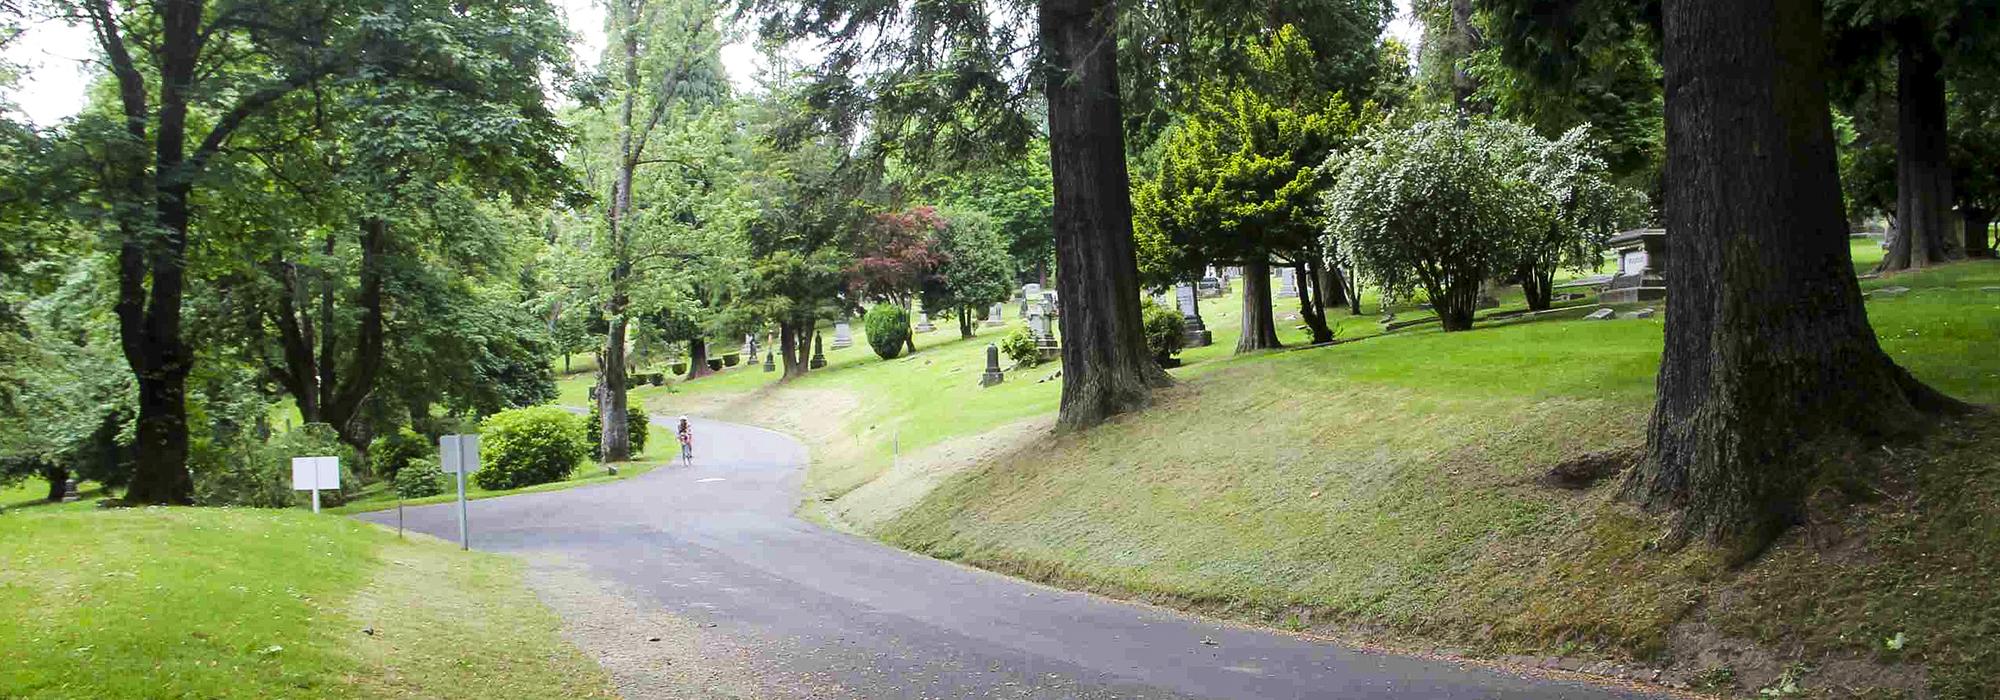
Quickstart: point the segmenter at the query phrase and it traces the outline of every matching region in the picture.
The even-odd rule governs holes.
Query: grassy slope
[[[431,539],[400,540],[384,530],[348,520],[293,512],[182,508],[70,513],[15,513],[0,519],[0,611],[11,622],[0,630],[0,696],[28,698],[265,697],[610,697],[603,672],[557,637],[557,620],[521,585],[518,565],[498,556],[461,553]]]
[[[1728,572],[1699,547],[1666,557],[1645,549],[1663,522],[1613,501],[1614,483],[1578,494],[1537,486],[1534,477],[1568,456],[1641,444],[1662,335],[1657,321],[1545,321],[1504,325],[1466,334],[1415,333],[1347,346],[1239,360],[1190,380],[1155,411],[1001,459],[961,475],[874,534],[911,549],[1071,585],[1205,608],[1277,625],[1352,631],[1358,625],[1505,650],[1598,650],[1651,658],[1672,647],[1677,622],[1695,618],[1707,629],[1824,659],[1912,659],[1930,664],[1930,686],[1948,698],[1998,695],[2000,601],[1989,593],[2000,573],[2000,466],[1990,456],[2000,432],[1971,421],[1893,457],[1860,459],[1889,476],[1873,502],[1851,509],[1829,500],[1816,521],[1747,572]],[[1871,317],[1888,351],[1923,380],[1970,401],[2000,404],[2000,292],[2000,263],[1974,263],[1865,284],[1912,286],[1914,293],[1870,302]],[[1901,651],[1884,646],[1898,632],[1907,640]]]
[[[1590,322],[1560,318],[1490,325],[1467,335],[1416,329],[1333,348],[1232,358],[1239,303],[1232,297],[1202,305],[1218,345],[1187,353],[1181,387],[1162,394],[1163,407],[1080,437],[1057,438],[966,470],[906,512],[872,514],[873,534],[911,549],[1071,585],[1191,606],[1280,626],[1351,633],[1359,627],[1500,651],[1593,652],[1657,658],[1691,627],[1830,658],[1915,659],[1932,665],[1931,684],[1953,698],[1997,692],[1985,669],[2000,660],[1988,619],[2000,619],[2000,605],[1969,582],[2000,576],[1994,548],[1962,549],[1956,528],[1984,528],[1973,538],[2000,537],[1995,468],[1977,449],[1903,449],[1888,469],[1920,476],[1892,481],[1877,504],[1826,512],[1811,532],[1841,532],[1846,548],[1790,541],[1749,571],[1727,571],[1699,548],[1668,557],[1645,550],[1662,521],[1615,503],[1608,484],[1583,493],[1553,491],[1532,483],[1550,464],[1593,450],[1632,448],[1642,442],[1661,338],[1661,320]],[[643,393],[655,409],[796,426],[799,415],[772,417],[769,405],[818,403],[847,411],[829,434],[852,445],[815,444],[810,496],[838,497],[888,471],[893,444],[903,455],[1053,411],[1060,391],[1050,367],[1013,373],[1002,388],[973,387],[990,330],[968,343],[948,329],[921,338],[917,357],[884,364],[858,348],[832,353],[834,367],[778,390],[763,388],[770,375],[741,373]],[[1974,263],[1864,283],[1864,289],[1909,285],[1915,293],[1869,302],[1884,347],[1924,380],[1971,401],[2000,404],[2000,296],[1979,288],[2000,285],[2000,264]],[[1748,660],[1699,660],[1736,673],[1754,689],[1775,673]],[[2000,435],[1959,427],[1938,443],[1991,445]],[[1342,339],[1379,334],[1371,316],[1347,320]],[[1858,270],[1872,266],[1880,250],[1866,241],[1855,243]],[[1892,653],[1881,642],[1900,631],[1908,642]],[[1304,333],[1283,322],[1287,344],[1302,343]],[[845,395],[849,402],[796,399],[815,395]]]

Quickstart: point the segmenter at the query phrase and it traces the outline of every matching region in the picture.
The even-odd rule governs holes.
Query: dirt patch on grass
[[[1055,416],[1047,415],[1015,422],[982,434],[946,441],[895,459],[889,470],[822,507],[821,512],[834,524],[859,532],[870,532],[918,503],[934,489],[955,474],[1010,455],[1035,444],[1055,428]]]

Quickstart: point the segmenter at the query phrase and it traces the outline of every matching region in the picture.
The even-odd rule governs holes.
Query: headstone
[[[1184,320],[1184,346],[1189,348],[1209,346],[1213,344],[1212,332],[1208,330],[1199,314],[1195,286],[1184,282],[1176,285],[1175,291],[1178,310],[1182,313]]]
[[[2000,293],[2000,286],[1988,286],[1983,288],[1982,286],[1981,291],[1991,293]]]
[[[775,355],[773,352],[766,351],[762,369],[766,372],[773,372],[776,370]]]
[[[1296,298],[1299,294],[1295,269],[1290,267],[1282,267],[1278,270],[1280,283],[1277,293],[1278,298]]]
[[[816,332],[813,340],[814,346],[814,351],[809,363],[809,369],[819,369],[825,367],[827,363],[823,350],[822,340],[823,334]]]
[[[1049,331],[1048,319],[1042,306],[1038,304],[1029,307],[1027,318],[1030,334],[1038,343]]]
[[[1664,229],[1638,229],[1614,235],[1608,242],[1617,257],[1619,269],[1606,283],[1599,297],[1600,303],[1610,304],[1663,299],[1666,295],[1665,275],[1667,270]]]
[[[1900,286],[1890,286],[1881,288],[1875,291],[1875,296],[1888,297],[1895,297],[1900,296],[1909,292],[1911,288]]]
[[[1653,318],[1656,314],[1656,310],[1650,307],[1637,310],[1628,314],[1625,318],[1640,319]]]
[[[1196,287],[1198,292],[1205,298],[1214,298],[1222,296],[1226,293],[1227,289],[1226,283],[1220,278],[1213,275],[1208,275],[1199,280]]]
[[[1005,326],[1004,313],[1004,304],[995,302],[989,309],[985,320],[983,324],[990,327]]]
[[[850,323],[847,320],[843,319],[835,323],[834,331],[835,335],[832,345],[835,350],[847,348],[853,345],[853,337]]]
[[[757,357],[759,349],[756,339],[754,335],[746,335],[746,339],[740,353],[753,359]]]
[[[915,326],[916,333],[928,333],[936,330],[935,326],[931,323],[927,312],[919,312],[918,321]]]
[[[1616,310],[1609,308],[1600,308],[1586,316],[1585,318],[1591,320],[1606,320],[1615,318]]]
[[[78,480],[71,478],[65,480],[64,488],[64,492],[61,498],[61,502],[72,502],[80,500],[79,485]]]
[[[989,343],[986,353],[986,368],[980,382],[981,387],[989,387],[1004,382],[1004,377],[999,364],[999,352],[996,345]]]
[[[1042,297],[1043,289],[1041,285],[1036,283],[1027,283],[1022,289],[1023,298],[1031,302],[1037,301]]]

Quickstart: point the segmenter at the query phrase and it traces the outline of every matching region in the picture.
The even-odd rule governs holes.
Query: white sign
[[[297,490],[330,490],[340,488],[338,457],[326,457],[297,457],[292,459],[292,489]]]
[[[321,457],[297,457],[292,459],[292,481],[294,490],[308,490],[312,492],[312,506],[315,513],[320,512],[320,490],[340,489],[338,457],[323,456]]]
[[[469,474],[480,470],[479,447],[479,434],[469,434],[467,435],[448,435],[440,438],[440,470],[447,474]]]

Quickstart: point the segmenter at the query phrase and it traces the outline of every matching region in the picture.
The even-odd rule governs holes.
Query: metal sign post
[[[294,490],[310,490],[312,494],[313,513],[320,513],[320,489],[340,489],[339,468],[338,458],[330,456],[320,457],[297,457],[292,459],[292,481]]]
[[[469,534],[467,516],[467,502],[465,490],[465,481],[468,474],[479,470],[479,436],[475,434],[463,435],[448,435],[440,438],[440,466],[442,470],[455,475],[456,479],[459,509],[458,518],[462,549],[469,550]]]

